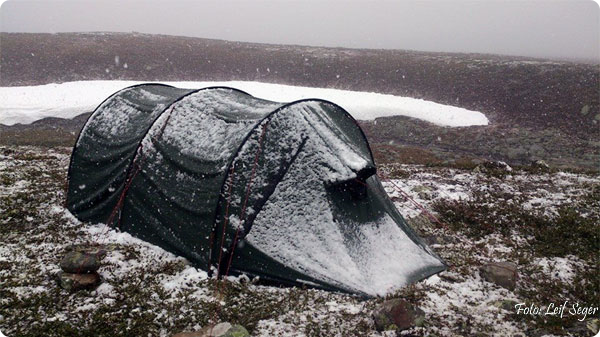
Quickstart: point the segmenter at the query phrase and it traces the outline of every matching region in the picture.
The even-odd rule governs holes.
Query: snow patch
[[[237,88],[247,92],[253,96],[279,102],[288,102],[308,98],[319,98],[331,101],[343,107],[355,118],[361,120],[372,120],[379,117],[396,116],[406,116],[421,119],[442,126],[458,127],[476,125],[486,125],[490,122],[483,113],[415,98],[405,97],[369,92],[363,92],[323,88],[314,88],[255,82],[232,81],[222,82],[162,82],[181,88],[202,88],[212,86],[227,86]],[[0,87],[0,124],[11,125],[19,123],[27,124],[46,117],[71,118],[85,112],[91,112],[105,99],[115,92],[126,87],[145,82],[131,81],[77,81],[58,84],[54,83],[36,86]]]

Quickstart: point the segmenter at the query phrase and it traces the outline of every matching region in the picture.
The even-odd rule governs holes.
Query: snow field
[[[316,88],[246,81],[196,82],[160,82],[182,88],[201,88],[213,86],[229,86],[245,91],[256,97],[279,102],[288,102],[308,98],[319,98],[331,101],[343,107],[357,120],[372,120],[379,117],[406,116],[424,120],[441,126],[458,127],[477,125],[486,125],[490,122],[483,113],[415,98],[405,97],[369,92],[363,92],[324,88]],[[36,86],[0,87],[0,124],[11,125],[19,123],[27,124],[46,117],[72,118],[82,113],[93,111],[101,102],[115,92],[129,86],[147,82],[139,81],[77,81],[58,84],[54,83]]]

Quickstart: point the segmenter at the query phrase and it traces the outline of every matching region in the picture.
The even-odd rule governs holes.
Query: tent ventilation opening
[[[360,200],[364,199],[367,195],[367,187],[368,185],[366,181],[369,177],[373,176],[376,172],[376,169],[373,167],[367,167],[357,172],[357,177],[355,178],[339,182],[331,186],[335,189],[341,192],[346,193],[350,195],[352,200]]]
[[[357,179],[358,179],[364,182],[367,179],[372,176],[376,174],[376,168],[372,166],[368,166],[360,170],[356,173],[357,175]]]

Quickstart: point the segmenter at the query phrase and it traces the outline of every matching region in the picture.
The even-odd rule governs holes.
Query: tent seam
[[[227,166],[226,173],[222,181],[217,204],[214,212],[213,227],[211,231],[211,237],[216,237],[217,225],[223,198],[225,192],[224,187],[228,178],[231,165],[233,165],[238,155],[246,143],[247,143],[254,131],[267,120],[273,118],[278,113],[291,106],[305,102],[316,102],[329,104],[340,110],[343,114],[352,120],[361,134],[366,144],[372,161],[374,162],[374,157],[370,145],[364,132],[354,117],[346,110],[337,104],[327,100],[316,98],[306,98],[284,104],[266,115],[261,119],[249,130],[247,135],[245,136],[236,150],[233,154]],[[209,256],[209,262],[212,266],[213,255]]]

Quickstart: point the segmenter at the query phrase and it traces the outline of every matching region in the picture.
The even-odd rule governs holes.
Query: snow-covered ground
[[[228,320],[242,323],[256,336],[396,336],[395,331],[377,332],[370,315],[382,299],[363,300],[352,296],[318,290],[274,287],[256,284],[242,277],[230,280],[224,287],[224,296],[219,291],[221,284],[190,265],[185,260],[127,234],[97,224],[81,223],[64,208],[63,188],[70,152],[68,148],[0,147],[0,330],[9,336],[24,334],[67,335],[75,330],[82,335],[110,335],[111,329],[127,329],[127,335],[169,336],[183,330],[196,330],[210,322]],[[576,323],[583,333],[574,332],[573,327],[556,329],[557,320],[539,328],[540,317],[515,315],[514,303],[548,305],[542,298],[557,302],[591,299],[579,286],[594,281],[594,263],[579,256],[539,256],[521,233],[508,236],[493,233],[474,240],[460,232],[437,227],[431,224],[416,227],[423,235],[436,236],[439,241],[430,246],[451,265],[450,269],[402,290],[391,296],[404,298],[418,305],[427,314],[423,325],[404,332],[414,336],[554,336],[593,336],[588,329],[598,323],[597,315]],[[399,165],[393,169],[405,172],[405,177],[392,179],[395,184],[431,212],[436,201],[471,200],[475,192],[514,195],[527,202],[526,208],[551,214],[561,205],[576,205],[590,196],[589,191],[600,189],[600,176],[587,174],[515,172],[501,179],[466,170],[408,165]],[[71,294],[57,286],[55,278],[60,269],[57,264],[68,249],[77,245],[93,246],[102,245],[108,252],[99,271],[104,281],[96,290]],[[490,261],[516,262],[521,276],[514,292],[481,279],[478,270],[480,265]],[[385,182],[385,188],[400,211],[408,217],[422,217],[418,209],[389,183]],[[392,171],[387,167],[381,167],[382,172]]]
[[[319,98],[331,101],[343,107],[355,118],[361,120],[370,120],[380,117],[400,115],[421,119],[442,126],[456,127],[476,125],[487,125],[489,121],[483,113],[479,112],[419,99],[384,94],[333,89],[304,87],[256,82],[229,81],[225,82],[160,82],[178,87],[196,89],[214,86],[228,86],[243,90],[256,97],[279,102],[289,102],[306,98]],[[58,84],[50,84],[35,86],[9,87],[0,87],[0,124],[11,125],[18,123],[27,124],[39,119],[47,117],[71,118],[82,113],[93,111],[102,101],[113,93],[125,87],[145,82],[135,81],[78,81]]]

